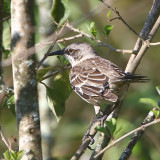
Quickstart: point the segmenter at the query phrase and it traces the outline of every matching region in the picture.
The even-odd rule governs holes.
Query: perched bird
[[[100,110],[101,103],[105,103],[104,101],[115,103],[118,99],[118,93],[117,86],[119,86],[118,89],[120,89],[122,85],[126,84],[127,83],[138,82],[142,82],[147,80],[146,76],[141,76],[127,73],[123,72],[119,67],[110,61],[106,59],[104,59],[97,55],[96,52],[89,43],[73,43],[65,48],[65,49],[57,51],[50,53],[50,56],[55,55],[64,55],[69,61],[72,67],[70,73],[70,82],[73,89],[82,99],[93,105],[95,109],[95,113],[97,114],[101,111]]]

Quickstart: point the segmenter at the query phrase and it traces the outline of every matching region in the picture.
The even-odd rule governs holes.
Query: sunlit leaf
[[[59,43],[57,43],[60,48],[60,49],[64,49],[65,47],[63,44]]]
[[[17,156],[16,152],[15,152],[12,150],[8,151],[10,152],[11,159],[16,160],[17,160]]]
[[[106,25],[104,29],[105,30],[105,34],[108,36],[109,35],[111,31],[114,27],[113,25]]]
[[[156,86],[156,89],[159,95],[160,95],[160,86]]]
[[[53,84],[52,88],[50,88],[46,86],[47,92],[47,97],[49,106],[55,115],[57,119],[58,122],[61,118],[65,110],[65,102],[66,100],[69,96],[72,90],[70,85],[69,78],[69,72],[67,71],[65,71],[61,73],[56,76],[53,82]]]
[[[53,6],[52,7],[51,14],[54,20],[61,25],[62,24],[68,19],[70,14],[70,10],[69,1],[67,0],[54,0]]]
[[[158,103],[153,99],[149,98],[140,98],[139,101],[141,103],[143,103],[151,107],[158,107]]]
[[[14,95],[9,95],[11,96],[6,96],[3,101],[2,106],[2,108],[6,108],[5,107],[9,108],[11,112],[15,115],[15,104]]]
[[[22,150],[20,151],[18,151],[17,154],[17,160],[21,160],[24,155],[24,151]]]
[[[152,111],[154,114],[156,118],[158,118],[160,114],[160,110],[152,110]]]
[[[6,160],[11,160],[11,157],[9,151],[8,150],[4,152],[3,155],[5,159]]]
[[[39,69],[37,72],[36,77],[38,82],[40,82],[45,75],[52,69],[54,68],[52,67],[45,67],[47,68]]]
[[[116,122],[117,122],[115,118],[111,118],[109,121],[105,121],[106,124],[111,134],[112,136],[116,128]]]
[[[110,11],[108,12],[106,17],[108,18],[106,19],[109,19],[111,14],[112,10],[108,10]]]
[[[113,135],[114,132],[116,128],[116,119],[114,118],[110,119],[109,121],[105,121],[106,127],[102,127],[100,126],[96,127],[96,130],[102,132],[106,135],[109,136]]]
[[[69,65],[70,64],[68,60],[63,56],[57,56],[58,59],[63,66],[65,65]]]
[[[96,32],[95,22],[91,22],[90,27],[89,25],[89,30],[92,35],[96,38],[97,30]]]
[[[109,137],[110,137],[110,133],[108,132],[107,128],[99,126],[97,128],[96,126],[96,131],[102,132],[103,133]]]

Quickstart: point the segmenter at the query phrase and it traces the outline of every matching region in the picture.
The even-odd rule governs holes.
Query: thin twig
[[[103,153],[108,149],[112,147],[116,144],[120,142],[122,140],[129,136],[138,131],[143,130],[150,126],[154,124],[156,124],[160,122],[160,118],[158,119],[157,119],[147,124],[141,126],[136,129],[135,129],[128,133],[118,139],[114,141],[109,145],[99,152],[94,158],[96,158]]]
[[[80,35],[88,37],[88,38],[97,42],[99,46],[102,46],[107,47],[113,51],[119,53],[136,53],[139,51],[135,50],[132,50],[118,49],[113,48],[113,47],[106,43],[104,43],[101,41],[97,39],[93,36],[84,32],[79,30],[80,29],[75,28],[71,25],[68,23],[67,22],[66,27],[67,27],[71,30],[75,32],[80,34]]]
[[[150,43],[151,47],[152,46],[160,45],[160,42],[156,42],[154,43]]]
[[[63,26],[60,30],[56,35],[52,42],[52,45],[51,45],[46,53],[42,59],[37,65],[36,70],[41,66],[44,61],[48,56],[53,48],[57,40],[63,31],[65,26],[64,24]]]
[[[0,125],[0,133],[2,140],[5,144],[9,150],[12,150],[10,141],[8,139],[8,143],[2,132],[1,127]]]
[[[130,30],[134,33],[143,41],[145,40],[132,28],[132,27],[128,25],[128,24],[123,18],[120,14],[118,10],[115,8],[113,8],[109,5],[108,4],[105,0],[105,2],[102,0],[101,0],[104,5],[109,9],[111,9],[114,13],[118,15],[119,16],[111,20],[117,19],[120,19]]]
[[[56,71],[51,74],[48,75],[42,78],[41,81],[42,81],[56,75],[61,72],[63,72],[63,71],[71,68],[71,66],[67,66],[67,67],[62,68],[64,69],[58,70]]]

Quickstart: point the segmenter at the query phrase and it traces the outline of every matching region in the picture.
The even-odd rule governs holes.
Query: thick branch
[[[37,90],[36,76],[35,67],[35,55],[30,55],[27,49],[34,46],[34,30],[33,32],[34,24],[34,1],[27,1],[23,0],[19,1],[15,0],[11,0],[11,11],[12,43],[12,61],[14,88],[16,111],[17,120],[19,135],[19,150],[23,150],[25,154],[21,160],[32,160],[30,159],[40,160],[42,159],[41,148],[41,140],[40,127],[39,110]]]
[[[136,57],[134,57],[134,62],[133,60],[131,65],[131,67],[130,65],[127,69],[126,67],[126,72],[134,73],[140,63],[140,62],[142,58],[146,52],[149,46],[149,44],[158,30],[160,25],[160,15],[156,22],[151,31],[149,34],[148,38],[147,36],[147,41],[144,42],[141,48]],[[129,61],[127,67],[130,63],[130,61]],[[132,58],[131,56],[130,60]]]
[[[160,1],[158,0],[154,0],[153,4],[148,16],[143,28],[140,34],[143,39],[147,40],[147,38],[150,32],[158,18],[160,14]],[[136,56],[136,54],[132,54],[126,67],[126,72],[130,72],[132,67],[132,64]],[[134,50],[140,50],[140,49],[142,45],[142,41],[138,38],[138,39],[134,47]]]

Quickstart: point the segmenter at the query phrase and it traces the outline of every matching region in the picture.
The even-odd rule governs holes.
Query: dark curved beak
[[[64,53],[64,49],[62,50],[60,50],[53,52],[50,53],[49,56],[59,55],[63,55]]]

